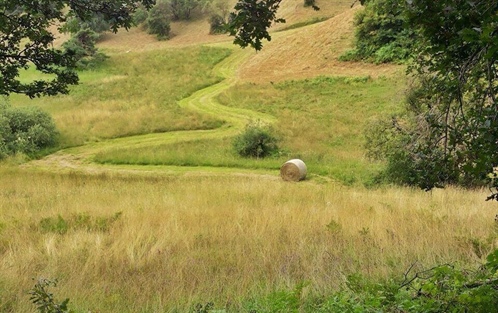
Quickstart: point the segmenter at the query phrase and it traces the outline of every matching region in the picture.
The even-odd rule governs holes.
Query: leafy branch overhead
[[[140,4],[149,9],[154,4],[155,0],[116,0],[112,1],[94,0],[58,0],[54,1],[40,0],[35,1],[21,0],[9,0],[0,2],[0,95],[8,95],[12,93],[18,93],[33,97],[44,95],[54,95],[68,92],[68,86],[77,84],[78,77],[74,70],[75,60],[73,52],[60,50],[53,47],[55,36],[50,30],[51,27],[60,27],[70,17],[76,17],[82,20],[87,20],[98,13],[109,23],[111,30],[115,32],[122,27],[126,29],[130,28],[132,24],[132,14]],[[48,74],[46,79],[39,79],[29,82],[23,82],[19,79],[20,71],[34,65],[41,74]]]
[[[276,18],[276,13],[282,0],[239,0],[233,9],[236,11],[231,13],[229,19],[230,21],[229,25],[230,35],[235,36],[234,43],[243,47],[251,46],[256,50],[262,50],[262,40],[265,39],[271,42],[271,37],[269,34],[268,30],[272,23],[283,23],[286,21],[281,18]]]

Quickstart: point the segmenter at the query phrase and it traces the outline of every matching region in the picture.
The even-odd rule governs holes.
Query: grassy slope
[[[231,52],[227,49],[219,49],[204,47],[183,48],[180,54],[177,50],[161,50],[142,53],[127,53],[113,56],[102,67],[92,71],[81,72],[81,84],[71,89],[71,93],[66,96],[29,100],[21,96],[11,97],[14,105],[38,105],[50,112],[53,116],[62,134],[62,146],[80,145],[86,142],[101,139],[175,130],[217,128],[222,122],[215,117],[208,117],[193,111],[178,107],[177,101],[202,88],[219,82],[221,78],[211,72],[212,67]]]

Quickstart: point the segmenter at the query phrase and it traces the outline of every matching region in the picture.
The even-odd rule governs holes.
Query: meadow
[[[69,297],[76,312],[186,312],[197,303],[213,302],[218,307],[234,312],[249,312],[254,306],[267,307],[263,312],[270,312],[275,295],[305,283],[302,300],[329,294],[338,289],[352,276],[378,281],[401,277],[413,263],[418,270],[445,263],[476,266],[496,243],[496,230],[493,219],[495,204],[482,201],[486,191],[468,191],[451,188],[428,193],[414,189],[390,187],[371,189],[345,187],[339,184],[308,182],[288,184],[274,176],[192,173],[188,175],[105,173],[91,175],[77,172],[61,174],[28,171],[2,167],[0,183],[0,251],[2,255],[0,286],[0,312],[27,312],[33,310],[26,293],[37,277],[59,278],[60,284],[54,291],[59,298]]]
[[[319,77],[311,79],[277,83],[257,84],[245,83],[236,85],[221,93],[217,98],[220,103],[228,107],[242,108],[277,117],[272,125],[276,135],[281,141],[281,152],[279,156],[262,160],[247,160],[236,155],[232,148],[232,138],[201,139],[185,142],[127,149],[117,149],[97,154],[94,160],[101,163],[122,164],[200,166],[248,168],[277,170],[287,159],[296,158],[305,159],[311,173],[328,177],[347,185],[362,184],[373,184],[382,166],[373,162],[365,157],[364,140],[363,134],[375,119],[402,110],[402,96],[405,86],[403,77],[372,79],[368,77]]]
[[[93,70],[84,71],[80,74],[81,84],[72,88],[69,95],[45,98],[29,99],[23,96],[13,95],[9,101],[14,105],[37,105],[52,114],[61,133],[61,147],[77,146],[89,142],[103,139],[166,131],[192,129],[206,129],[220,127],[220,120],[199,114],[190,110],[181,109],[176,105],[177,101],[204,87],[217,83],[222,79],[211,73],[212,67],[231,52],[227,49],[217,49],[206,47],[183,48],[181,52],[170,49],[165,49],[143,53],[127,53],[111,56],[103,66]],[[24,79],[33,79],[33,75],[26,75]]]
[[[354,281],[377,283],[402,280],[408,268],[416,272],[444,263],[476,269],[497,245],[496,203],[485,202],[488,189],[467,190],[451,187],[430,192],[382,183],[377,177],[384,165],[365,158],[365,134],[374,120],[402,111],[407,80],[401,71],[383,77],[334,75],[294,80],[251,82],[238,79],[237,69],[251,54],[222,45],[171,47],[166,46],[150,50],[112,53],[110,58],[98,69],[81,72],[81,84],[73,87],[69,95],[31,100],[15,95],[9,99],[14,106],[37,105],[51,113],[61,133],[59,151],[34,161],[20,155],[0,162],[0,312],[34,312],[28,293],[38,277],[58,279],[59,285],[52,290],[58,299],[70,298],[69,307],[76,312],[201,312],[210,303],[221,312],[314,312],[306,304],[320,302]],[[244,130],[246,124],[257,119],[270,124],[281,141],[282,153],[269,159],[244,159],[232,152],[232,137]],[[279,166],[289,158],[303,158],[310,174],[304,182],[288,183],[279,179]],[[27,72],[26,80],[36,74]]]

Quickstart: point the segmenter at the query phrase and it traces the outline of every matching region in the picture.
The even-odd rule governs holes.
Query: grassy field
[[[285,306],[290,294],[299,304],[329,297],[352,279],[375,282],[400,279],[411,265],[416,272],[445,262],[475,268],[498,243],[498,231],[494,220],[496,204],[484,201],[489,190],[465,190],[454,188],[425,192],[415,189],[377,184],[376,177],[383,165],[365,159],[364,134],[373,120],[402,110],[406,78],[395,69],[367,65],[369,72],[391,73],[383,76],[337,75],[342,65],[334,67],[334,75],[297,80],[252,83],[242,80],[238,67],[258,59],[248,51],[209,46],[194,46],[180,47],[181,34],[173,39],[174,48],[159,43],[158,48],[127,52],[128,47],[113,46],[114,53],[102,67],[81,73],[82,84],[73,88],[70,95],[31,100],[15,95],[10,100],[15,105],[38,105],[52,114],[61,132],[60,152],[29,162],[21,155],[0,163],[0,312],[34,312],[28,293],[37,277],[57,278],[60,284],[53,291],[58,299],[70,298],[70,307],[76,312],[202,312],[194,307],[212,302],[222,312],[306,312]],[[250,121],[261,120],[272,125],[281,140],[282,152],[278,157],[260,160],[239,158],[231,149],[232,138]],[[278,169],[286,159],[300,157],[308,164],[308,179],[298,184],[281,181]],[[109,47],[127,40],[122,33],[107,43]],[[343,71],[353,72],[363,64],[348,64]],[[312,20],[300,10],[299,21]],[[318,33],[321,23],[313,23],[314,31]],[[347,9],[350,2],[335,1]],[[142,34],[135,29],[132,42]],[[304,59],[295,70],[299,76]],[[36,77],[31,71],[24,78]],[[331,12],[333,5],[323,7]],[[319,42],[314,47],[324,50]]]
[[[312,173],[332,178],[345,184],[371,184],[382,166],[373,163],[365,158],[364,141],[364,133],[369,124],[376,118],[390,114],[402,109],[404,77],[373,79],[366,77],[318,77],[313,79],[272,84],[238,84],[225,91],[218,97],[218,101],[225,106],[246,109],[277,117],[274,125],[275,133],[281,139],[282,153],[280,157],[266,160],[249,160],[241,158],[233,153],[230,138],[199,140],[148,147],[113,150],[98,154],[94,160],[102,163],[121,164],[173,165],[228,167],[278,169],[285,160],[292,158],[303,158]]]
[[[171,49],[138,53],[128,53],[116,55],[106,61],[105,65],[95,70],[81,72],[81,84],[72,88],[70,95],[30,100],[22,96],[13,96],[11,102],[15,105],[38,105],[52,114],[62,135],[61,146],[73,146],[96,140],[175,130],[216,128],[220,126],[221,121],[178,106],[177,101],[204,87],[218,82],[222,79],[211,72],[214,65],[229,55],[230,50],[226,49],[202,47],[183,48],[181,52]]]
[[[195,175],[137,175],[112,173],[96,175],[78,173],[58,174],[23,171],[5,167],[0,170],[0,250],[3,259],[0,265],[0,312],[29,312],[30,306],[26,292],[33,284],[32,277],[58,277],[61,283],[55,291],[58,297],[71,297],[71,305],[79,312],[169,312],[177,308],[181,313],[197,303],[214,302],[218,308],[227,308],[234,312],[249,311],[250,304],[264,299],[279,290],[291,290],[300,283],[307,283],[305,296],[325,295],[340,287],[350,274],[378,280],[394,277],[401,278],[407,267],[416,262],[416,269],[422,269],[440,263],[478,264],[495,243],[497,236],[493,218],[496,205],[483,201],[486,191],[466,191],[457,189],[437,190],[431,193],[404,188],[354,189],[335,184],[319,184],[311,182],[287,184],[272,176]]]

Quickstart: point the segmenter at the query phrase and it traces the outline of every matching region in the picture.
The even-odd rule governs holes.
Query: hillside
[[[261,52],[235,47],[227,35],[208,35],[208,23],[202,19],[173,24],[174,37],[167,41],[159,41],[139,28],[106,35],[98,46],[112,57],[101,70],[82,73],[83,82],[70,96],[35,100],[52,113],[64,138],[63,147],[85,145],[78,149],[64,150],[40,160],[31,162],[31,166],[50,168],[59,163],[62,168],[76,169],[86,162],[86,170],[94,171],[97,163],[124,165],[174,165],[207,166],[210,171],[230,168],[235,172],[246,168],[275,170],[289,157],[307,158],[308,166],[317,173],[348,183],[370,181],[380,165],[372,166],[364,157],[363,132],[370,118],[397,110],[404,79],[392,78],[402,68],[391,65],[378,65],[338,61],[338,57],[351,45],[353,30],[352,19],[360,7],[351,8],[343,1],[328,1],[318,12],[302,7],[300,0],[283,1],[281,14],[288,20],[288,25],[280,25],[272,31],[273,41],[265,43]],[[232,155],[230,140],[249,123],[255,120],[267,121],[275,126],[281,137],[286,152],[276,159],[251,161]],[[268,83],[319,77],[319,76],[352,77],[352,80],[326,79],[273,86]],[[284,29],[303,22],[314,21],[299,28]],[[208,147],[204,154],[194,153],[201,147]],[[91,142],[112,139],[92,146]],[[207,88],[197,90],[194,83]],[[315,23],[316,19],[327,17],[324,21]],[[245,85],[251,83],[261,83],[257,86]],[[230,53],[230,57],[216,64]],[[293,111],[288,111],[289,106],[296,107]]]
[[[303,7],[302,0],[285,0],[278,15],[286,19],[286,23],[274,25],[272,33],[272,41],[266,43],[263,50],[254,54],[240,67],[239,74],[241,79],[254,82],[275,81],[287,79],[296,79],[313,77],[319,75],[358,76],[367,76],[376,77],[389,75],[399,70],[399,66],[387,65],[377,65],[354,62],[341,62],[336,59],[345,51],[351,47],[354,29],[352,24],[355,12],[362,9],[357,5],[352,9],[350,0],[319,1],[320,10],[316,11]],[[197,18],[192,21],[172,23],[172,31],[173,37],[167,41],[157,41],[155,37],[146,33],[141,28],[133,28],[127,32],[122,30],[116,34],[106,34],[99,46],[110,53],[135,52],[168,48],[176,48],[201,44],[226,43],[228,47],[232,39],[225,35],[209,35],[209,23],[206,18]],[[284,30],[300,23],[305,26],[290,30]],[[314,23],[324,18],[323,22]],[[312,25],[306,26],[307,22]]]

